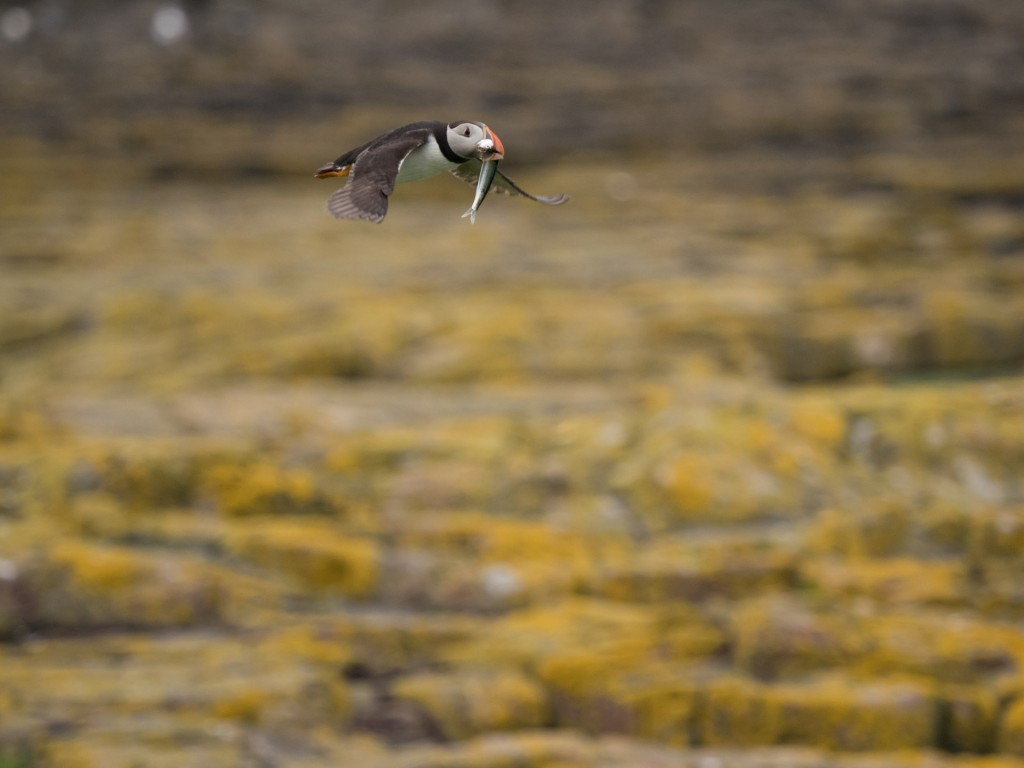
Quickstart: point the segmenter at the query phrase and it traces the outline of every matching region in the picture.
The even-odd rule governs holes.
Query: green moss
[[[41,765],[40,758],[38,751],[26,746],[23,747],[0,745],[0,768],[36,768]]]

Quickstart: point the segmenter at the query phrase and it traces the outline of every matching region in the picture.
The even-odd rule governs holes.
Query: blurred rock
[[[7,603],[9,623],[0,624],[0,633],[20,636],[27,631],[86,632],[117,629],[143,629],[150,630],[202,626],[219,623],[222,616],[224,591],[219,574],[207,564],[194,558],[136,551],[128,548],[89,544],[73,539],[55,542],[44,557],[25,560],[4,584],[0,605]]]
[[[393,688],[393,695],[400,700],[413,702],[422,709],[433,722],[444,740],[455,741],[491,731],[517,730],[542,727],[548,722],[547,696],[542,687],[535,681],[516,673],[484,672],[478,673],[445,675],[436,673],[426,673],[403,678]]]
[[[998,747],[1000,751],[1017,757],[1024,756],[1024,699],[1017,699],[1009,706],[1000,723],[998,738]]]
[[[53,0],[45,4],[6,11],[0,65],[11,120],[23,128],[58,136],[81,136],[91,125],[116,115],[132,116],[118,133],[127,147],[143,145],[155,137],[133,127],[158,115],[193,109],[217,119],[275,120],[285,117],[306,125],[306,135],[351,144],[396,120],[467,115],[505,126],[527,157],[604,148],[650,148],[651,124],[668,147],[697,142],[708,147],[753,142],[785,148],[814,144],[846,149],[933,135],[1012,131],[1020,126],[1022,16],[1015,5],[992,0],[892,7],[884,2],[834,2],[827,12],[794,0],[723,6],[715,3],[565,3],[523,10],[497,1],[467,9],[401,0],[378,0],[354,6],[309,0],[300,7],[278,0],[241,4],[227,0],[173,4],[149,0],[128,5],[110,0],[83,5]],[[190,145],[203,143],[199,132],[177,136]],[[265,159],[249,157],[251,167],[266,166]],[[157,145],[171,140],[157,127]]]
[[[330,526],[318,522],[292,522],[267,520],[232,529],[225,542],[229,553],[247,562],[280,573],[315,593],[335,593],[358,599],[372,596],[378,588],[379,568],[378,548],[368,539],[336,533]]]
[[[0,8],[0,212],[0,765],[127,766],[650,768],[1007,768],[1020,762],[1024,613],[1024,345],[1023,5],[996,0],[891,0],[581,3],[526,8],[499,1],[452,7],[407,1],[42,1]],[[316,165],[384,129],[417,118],[484,117],[507,142],[509,170],[530,189],[570,192],[572,204],[552,210],[494,196],[475,227],[456,218],[471,190],[447,178],[401,188],[384,228],[336,222],[322,211],[331,185],[309,178]]]

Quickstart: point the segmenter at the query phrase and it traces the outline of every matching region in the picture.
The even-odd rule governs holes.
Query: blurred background
[[[481,2],[202,0],[180,2],[0,2],[0,768],[439,766],[546,768],[929,766],[1000,768],[1024,761],[1024,4],[999,0],[800,0]],[[399,188],[383,225],[333,221],[322,206],[338,183],[312,179],[315,167],[391,128],[420,119],[482,119],[504,140],[503,170],[532,193],[572,195],[560,209],[493,194],[472,226],[461,218],[474,190],[447,176]]]

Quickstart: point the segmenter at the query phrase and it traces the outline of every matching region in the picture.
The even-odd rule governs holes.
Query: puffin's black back
[[[438,143],[443,153],[447,147],[446,124],[435,121],[424,121],[400,127],[342,155],[333,165],[339,169],[353,167],[347,184],[332,194],[327,203],[327,210],[337,219],[363,219],[378,222],[382,221],[388,209],[388,197],[393,191],[401,163],[413,151],[441,133]]]
[[[418,133],[427,128],[435,137],[444,154],[448,156],[451,151],[446,139],[447,123],[439,121],[419,121],[399,127],[379,136],[357,147],[346,152],[334,161],[335,165],[341,167],[353,164],[361,153],[372,147],[388,143],[400,136]]]

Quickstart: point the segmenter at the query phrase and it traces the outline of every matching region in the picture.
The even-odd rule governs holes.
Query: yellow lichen
[[[658,640],[658,618],[654,613],[638,607],[606,601],[578,599],[569,599],[514,612],[503,618],[490,622],[470,639],[456,646],[447,654],[447,658],[461,662],[485,663],[489,661],[530,669],[540,666],[545,660],[584,649],[584,653],[610,653],[618,655],[620,662],[644,656]]]
[[[833,403],[823,399],[811,399],[805,398],[795,402],[789,414],[792,429],[799,436],[812,441],[825,450],[834,450],[838,448],[846,435],[846,417]]]
[[[185,505],[193,499],[199,477],[200,458],[188,452],[170,451],[158,444],[150,445],[143,444],[137,448],[95,451],[71,473],[94,474],[101,489],[125,503],[127,510],[134,512],[147,512],[155,508]]]
[[[224,514],[231,516],[290,514],[327,511],[329,505],[318,493],[312,474],[304,469],[287,469],[272,461],[261,461],[253,463],[230,463],[214,464],[203,471],[202,489],[213,499]]]
[[[152,562],[133,549],[90,545],[77,540],[68,539],[54,544],[49,553],[50,560],[59,567],[68,569],[73,582],[87,589],[103,591],[120,589],[144,582],[155,575]]]
[[[736,677],[710,681],[703,690],[702,700],[697,719],[697,730],[700,743],[712,746],[759,746],[779,743],[783,727],[783,713],[781,705],[771,688]]]
[[[1009,706],[1003,714],[999,722],[997,740],[997,750],[1019,757],[1024,757],[1024,698],[1017,698]]]
[[[953,562],[927,562],[906,558],[893,558],[884,560],[832,561],[820,561],[809,565],[807,572],[810,579],[825,593],[845,597],[860,595],[886,603],[899,604],[962,605],[967,595],[963,564]]]
[[[425,673],[403,678],[393,686],[393,693],[398,698],[413,702],[420,706],[440,729],[445,738],[455,740],[486,732],[540,727],[548,721],[548,709],[545,693],[537,683],[518,673],[497,671],[477,672],[468,671],[453,674]]]
[[[697,720],[702,701],[702,685],[698,680],[688,677],[678,665],[668,664],[653,664],[619,676],[619,680],[613,683],[613,694],[631,714],[631,735],[678,746],[687,746],[695,743]]]
[[[356,598],[365,598],[372,594],[378,584],[379,556],[376,544],[370,540],[346,535],[327,525],[317,522],[267,520],[259,523],[254,522],[230,529],[226,541],[229,552],[243,559],[261,566],[284,573],[304,586],[320,592],[335,592]]]
[[[786,678],[817,669],[840,666],[864,653],[865,641],[850,621],[828,614],[816,615],[796,604],[777,599],[756,601],[737,610],[733,618],[734,627],[735,661],[738,668],[755,677],[764,680]]]
[[[662,482],[680,511],[685,516],[700,516],[708,513],[716,494],[712,465],[705,456],[687,451],[674,457],[664,471]]]
[[[865,683],[842,679],[830,679],[817,684],[780,686],[772,693],[780,712],[780,741],[812,745],[839,751],[890,751],[927,748],[935,743],[936,701],[927,687],[911,683]]]
[[[256,723],[267,708],[276,698],[275,692],[265,689],[257,688],[239,689],[229,695],[217,698],[212,704],[212,715],[219,719],[234,720],[251,725]]]
[[[32,620],[59,627],[119,625],[132,626],[184,626],[203,621],[215,620],[220,616],[224,601],[223,582],[213,568],[191,557],[153,556],[125,547],[86,544],[76,540],[65,540],[55,543],[46,558],[29,570],[29,584],[39,584],[41,589],[33,607]]]
[[[281,654],[289,657],[312,661],[333,668],[340,668],[352,658],[352,649],[349,643],[339,636],[331,628],[303,625],[286,628],[273,634],[262,643],[262,647],[269,653]]]
[[[1024,430],[1024,284],[1019,153],[926,152],[870,157],[871,193],[850,184],[778,185],[792,158],[752,154],[630,165],[644,201],[631,221],[614,195],[583,195],[553,229],[510,205],[483,230],[437,225],[429,188],[393,215],[409,217],[389,234],[345,227],[345,258],[326,258],[342,230],[319,215],[321,190],[280,195],[283,179],[234,186],[222,206],[204,197],[238,158],[206,134],[265,144],[255,154],[275,169],[292,167],[286,127],[226,126],[171,113],[127,122],[99,112],[78,128],[100,125],[96,146],[139,148],[62,166],[67,181],[87,183],[89,204],[62,215],[69,198],[36,171],[47,142],[0,144],[6,174],[0,200],[16,226],[4,226],[0,314],[0,633],[16,640],[0,647],[0,740],[40,740],[59,766],[213,766],[255,761],[317,765],[583,766],[712,761],[1003,768],[1024,751],[1021,707]],[[160,203],[109,214],[104,204],[136,199],[138,173],[103,173],[133,155],[152,168],[189,170],[159,189]],[[439,726],[435,735],[467,743],[365,748],[370,739],[399,736],[403,716]],[[565,181],[605,188],[601,163],[565,170]],[[755,183],[708,197],[706,182],[741,174]],[[163,147],[157,122],[206,140]],[[709,747],[705,753],[671,753],[664,744]],[[969,381],[956,368],[996,365]],[[824,751],[883,750],[881,755],[839,756]],[[357,110],[356,122],[367,127],[382,116]],[[629,228],[612,238],[600,218]],[[942,753],[1002,751],[985,759]],[[663,184],[667,162],[683,181]],[[816,162],[815,179],[837,169]]]
[[[940,721],[939,744],[946,749],[958,752],[987,753],[994,749],[999,710],[999,701],[997,693],[979,686],[954,686],[940,689]]]

